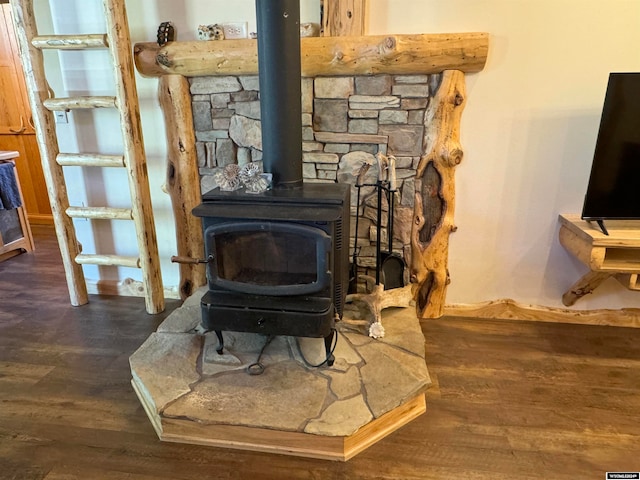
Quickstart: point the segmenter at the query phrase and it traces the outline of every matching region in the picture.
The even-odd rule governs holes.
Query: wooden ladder
[[[11,0],[21,57],[50,201],[72,305],[88,304],[87,288],[82,268],[83,264],[108,265],[141,268],[146,309],[150,315],[164,311],[164,297],[143,141],[140,123],[139,106],[134,74],[129,30],[124,0],[103,0],[106,23],[106,33],[96,34],[38,36],[32,0]],[[90,96],[63,98],[54,98],[45,76],[42,49],[61,49],[72,50],[103,48],[109,49],[114,74],[116,95],[112,97],[104,96]],[[123,155],[60,153],[55,125],[54,111],[67,111],[75,109],[92,109],[105,107],[118,109],[124,148]],[[131,208],[89,207],[70,206],[62,166],[120,167],[126,169],[131,197]],[[73,223],[72,218],[132,220],[135,225],[139,257],[127,257],[116,255],[82,254]]]

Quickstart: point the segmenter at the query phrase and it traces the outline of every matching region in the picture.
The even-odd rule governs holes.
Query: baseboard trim
[[[511,299],[499,299],[475,304],[456,304],[446,305],[444,311],[445,316],[469,317],[499,319],[533,321],[557,323],[567,323],[593,325],[602,325],[624,327],[640,328],[640,308],[618,309],[578,310],[548,307],[519,303]]]

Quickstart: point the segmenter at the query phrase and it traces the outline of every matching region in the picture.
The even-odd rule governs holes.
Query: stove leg
[[[326,362],[329,367],[333,365],[335,361],[335,357],[332,353],[332,347],[334,336],[336,334],[333,329],[330,334],[324,337],[325,348],[327,361]]]
[[[215,330],[215,332],[219,342],[219,346],[216,350],[219,355],[223,355],[224,345],[224,341],[222,333],[220,330]]]

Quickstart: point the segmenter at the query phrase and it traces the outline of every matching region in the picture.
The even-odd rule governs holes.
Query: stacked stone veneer
[[[354,185],[356,176],[363,162],[375,163],[365,178],[365,183],[375,183],[377,176],[374,155],[379,152],[397,157],[397,187],[394,229],[394,251],[402,254],[408,263],[410,254],[410,234],[414,200],[416,167],[423,152],[426,107],[428,103],[430,86],[437,85],[439,75],[379,75],[373,76],[303,78],[302,82],[303,176],[305,182],[328,183],[339,182]],[[260,126],[259,84],[257,76],[197,77],[190,79],[197,151],[202,193],[217,187],[213,175],[216,170],[233,163],[241,165],[262,160],[262,144]],[[377,201],[374,187],[361,188],[360,218],[356,236],[354,217],[351,222],[352,246],[356,237],[360,250],[357,264],[369,268],[375,266],[376,218]],[[385,199],[382,227],[383,248],[387,246],[387,203]],[[356,187],[352,191],[352,216],[356,214]]]

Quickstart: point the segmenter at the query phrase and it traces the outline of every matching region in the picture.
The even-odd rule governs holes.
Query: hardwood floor
[[[156,316],[146,315],[142,298],[92,296],[89,306],[70,307],[56,241],[48,227],[34,226],[36,252],[15,257],[0,264],[0,479],[26,480],[126,479],[130,480],[197,479],[446,479],[451,478],[496,479],[604,479],[606,471],[640,471],[640,329],[541,323],[445,318],[423,322],[428,365],[434,384],[427,394],[427,413],[348,462],[342,463],[159,442],[131,387],[128,357],[178,303],[169,300],[167,312]]]

